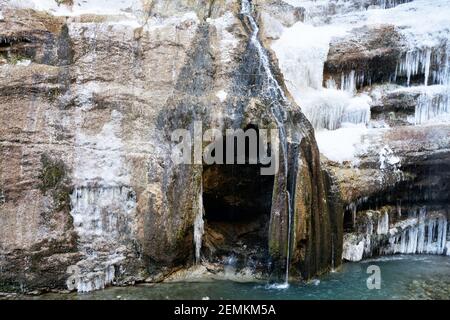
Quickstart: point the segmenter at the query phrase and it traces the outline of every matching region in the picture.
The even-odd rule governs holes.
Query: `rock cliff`
[[[276,282],[310,278],[338,267],[343,260],[357,261],[374,255],[402,253],[450,254],[449,196],[450,192],[450,32],[450,1],[364,0],[323,1],[295,0],[175,0],[60,1],[48,0],[0,1],[0,291],[26,292],[56,290],[92,291],[107,286],[190,278],[205,274],[236,279],[259,278]],[[279,150],[280,162],[276,175],[260,176],[263,163],[240,165],[204,163],[176,164],[172,156],[176,146],[171,133],[184,128],[194,137],[200,123],[200,133],[211,128],[218,128],[220,144],[228,138],[226,129],[256,130],[275,129],[280,142],[266,145],[271,152]],[[434,17],[424,26],[423,17]]]
[[[342,243],[342,207],[330,173],[322,167],[312,127],[286,89],[273,52],[267,49],[259,28],[264,26],[261,13],[280,18],[288,26],[302,17],[302,11],[279,1],[247,3],[236,1],[122,1],[2,1],[0,9],[0,91],[2,99],[0,154],[0,291],[73,290],[90,291],[114,284],[130,284],[143,281],[160,281],[174,272],[196,264],[223,264],[224,259],[237,259],[237,269],[249,268],[274,281],[287,281],[289,277],[306,279],[340,264]],[[171,133],[176,129],[193,130],[197,120],[206,128],[214,127],[219,129],[276,128],[280,134],[281,166],[276,176],[263,178],[255,167],[199,164],[179,166],[173,162]],[[227,218],[230,210],[239,213],[231,220]]]

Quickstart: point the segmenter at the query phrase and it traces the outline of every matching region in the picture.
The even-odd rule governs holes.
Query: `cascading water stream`
[[[270,67],[270,62],[267,54],[260,42],[258,38],[259,28],[252,14],[253,8],[251,0],[242,0],[241,5],[241,14],[247,18],[250,24],[252,33],[251,35],[250,42],[257,51],[261,68],[265,77],[264,89],[263,94],[273,102],[270,104],[272,115],[273,115],[279,129],[280,137],[281,151],[282,151],[285,180],[287,182],[288,168],[287,136],[283,122],[286,116],[283,111],[280,100],[284,102],[287,101],[285,94],[275,78]],[[287,288],[289,279],[289,268],[291,252],[291,241],[292,207],[291,201],[293,201],[292,192],[287,185],[286,189],[288,201],[288,229],[287,238],[286,261],[286,265],[285,282],[283,286]]]
[[[198,263],[200,262],[201,256],[202,238],[204,234],[204,222],[203,215],[204,217],[203,196],[203,184],[200,189],[200,193],[199,194],[197,214],[195,218],[194,225],[194,238],[195,258],[195,262]]]

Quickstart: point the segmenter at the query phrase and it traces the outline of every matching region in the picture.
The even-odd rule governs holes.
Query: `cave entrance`
[[[205,213],[204,219],[205,223],[205,232],[203,246],[203,256],[211,262],[218,262],[224,264],[233,262],[236,268],[250,267],[255,269],[266,268],[268,255],[268,232],[272,201],[272,197],[274,182],[274,176],[261,175],[261,165],[258,158],[258,164],[248,164],[248,146],[249,140],[246,140],[246,164],[223,164],[203,165],[203,202]]]
[[[344,216],[343,227],[345,232],[350,232],[353,230],[354,226],[354,219],[352,210],[347,209],[347,210],[344,211]]]

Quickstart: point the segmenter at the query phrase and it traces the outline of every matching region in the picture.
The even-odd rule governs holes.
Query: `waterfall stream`
[[[194,222],[194,238],[195,258],[195,262],[198,263],[200,262],[201,256],[202,238],[204,234],[204,221],[203,216],[204,218],[203,196],[203,184],[200,189],[199,197],[198,202],[198,209]]]
[[[270,67],[270,61],[265,49],[263,47],[258,38],[259,28],[252,14],[253,6],[250,0],[242,0],[241,5],[241,14],[247,18],[250,24],[252,33],[251,35],[250,42],[257,51],[260,62],[260,67],[265,75],[263,91],[263,95],[269,100],[272,101],[270,106],[272,115],[273,115],[279,129],[280,137],[280,141],[283,160],[284,180],[287,181],[288,169],[288,152],[286,131],[283,123],[286,116],[282,107],[280,100],[283,102],[287,101],[285,94],[275,78]],[[291,198],[293,202],[292,192],[287,185],[288,213],[288,232],[287,237],[286,260],[285,286],[288,287],[289,273],[289,268],[291,252],[291,236],[292,210]]]

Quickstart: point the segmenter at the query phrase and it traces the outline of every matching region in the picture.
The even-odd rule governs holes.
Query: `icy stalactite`
[[[379,235],[383,235],[388,234],[389,230],[389,216],[387,212],[384,212],[381,217],[378,221],[377,230],[377,234]]]
[[[316,130],[326,129],[329,130],[335,130],[344,126],[344,124],[354,124],[352,125],[366,124],[369,122],[371,113],[370,108],[371,98],[364,94],[353,96],[350,93],[334,89],[324,89],[311,91],[304,90],[304,96],[298,100],[302,107],[303,112]]]
[[[441,115],[450,114],[450,87],[447,87],[443,93],[437,94],[433,92],[425,92],[420,95],[417,101],[414,119],[414,124],[419,125],[427,122],[431,120],[438,120]]]
[[[101,289],[113,282],[115,277],[120,275],[115,273],[126,259],[127,245],[132,242],[134,233],[133,224],[135,217],[137,202],[136,195],[133,189],[129,186],[130,176],[124,160],[125,146],[121,138],[122,113],[112,110],[109,121],[104,124],[100,132],[93,134],[83,132],[81,124],[87,115],[90,100],[88,93],[82,101],[83,108],[78,108],[75,115],[75,120],[78,128],[76,133],[73,177],[74,189],[71,195],[71,215],[73,219],[74,229],[78,236],[78,248],[83,258],[73,267],[79,272],[72,276],[72,288],[82,292]],[[81,86],[80,90],[87,89]]]
[[[201,256],[202,240],[204,233],[204,219],[203,219],[205,211],[204,212],[203,199],[203,189],[202,187],[199,194],[197,214],[195,217],[194,224],[194,244],[195,256],[195,260],[198,264],[201,260]]]
[[[425,254],[450,255],[449,250],[449,239],[450,241],[449,226],[447,216],[443,214],[428,213],[426,207],[422,207],[418,212],[411,212],[405,220],[390,224],[388,213],[384,213],[368,211],[359,227],[359,231],[355,233],[349,233],[344,238],[344,251],[343,258],[349,261],[359,261],[363,259],[377,254],[381,255],[404,254]],[[378,225],[374,233],[374,224]]]
[[[431,62],[431,56],[432,52],[430,48],[421,49],[411,50],[405,53],[398,63],[394,78],[401,76],[405,76],[407,80],[405,85],[410,86],[412,77],[420,75],[424,75],[424,85],[428,85],[429,81]]]
[[[433,60],[431,64],[438,66],[432,70],[430,65],[426,65],[425,79],[431,79],[428,81],[434,85],[423,88],[423,89],[418,98],[414,118],[410,122],[419,125],[432,121],[436,122],[442,117],[450,114],[450,57],[448,45],[447,44],[439,50],[436,50],[433,56]]]
[[[417,47],[408,51],[404,54],[403,54],[398,63],[394,77],[394,81],[400,77],[406,77],[406,85],[411,87],[413,77],[419,76],[424,78],[422,84],[426,86],[435,84],[446,85],[450,85],[450,65],[449,61],[450,57],[449,46],[450,36],[433,46],[429,47]]]
[[[347,261],[360,261],[362,260],[364,255],[365,239],[359,239],[356,235],[352,234],[345,234],[344,237],[343,250],[343,254],[342,258]]]
[[[71,205],[72,207],[71,214],[74,220],[74,225],[81,242],[87,245],[93,244],[97,241],[99,236],[101,236],[101,241],[107,242],[117,240],[121,235],[122,223],[128,221],[129,217],[136,205],[135,195],[133,191],[130,187],[76,187],[71,196]]]
[[[426,219],[425,218],[419,219],[417,224],[407,229],[396,235],[389,238],[389,244],[381,250],[381,254],[394,254],[398,253],[415,254],[439,254],[437,255],[448,254],[446,251],[447,243],[447,226],[448,222],[446,217],[440,216],[439,217]]]
[[[78,244],[80,252],[86,257],[76,265],[79,271],[76,276],[74,289],[83,292],[101,289],[114,282],[116,266],[125,260],[123,241],[128,237],[131,231],[129,227],[136,205],[136,198],[133,190],[128,187],[76,187],[71,196],[71,213],[75,230],[79,238]]]
[[[341,78],[341,89],[342,91],[346,91],[352,94],[356,94],[358,88],[362,87],[366,81],[370,84],[371,81],[365,76],[364,72],[356,72],[354,69],[347,74],[342,73]]]
[[[403,4],[413,1],[414,0],[376,0],[375,3],[377,5],[384,9],[389,9],[397,6]]]

